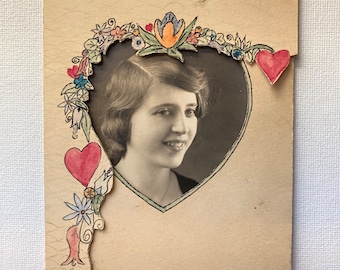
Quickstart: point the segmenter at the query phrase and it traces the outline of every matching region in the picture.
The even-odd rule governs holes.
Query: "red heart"
[[[65,165],[74,178],[76,178],[83,186],[87,187],[93,175],[99,164],[101,155],[101,150],[100,146],[96,143],[92,142],[93,143],[89,143],[81,152],[78,148],[72,148],[67,151],[64,159]]]
[[[79,66],[75,65],[71,68],[69,68],[67,69],[67,73],[71,78],[75,78],[78,71],[78,67]]]
[[[287,50],[283,50],[277,51],[278,52],[272,54],[270,51],[264,50],[262,50],[256,54],[256,61],[260,68],[264,73],[272,85],[276,82],[283,72],[288,66],[290,61],[290,54]]]
[[[153,28],[153,25],[150,23],[146,25],[145,28],[148,32],[151,32]]]

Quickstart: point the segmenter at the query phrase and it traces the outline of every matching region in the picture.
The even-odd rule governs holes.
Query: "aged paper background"
[[[293,270],[317,270],[322,269],[337,270],[340,264],[339,231],[339,221],[340,210],[338,199],[340,192],[339,180],[340,172],[338,164],[339,156],[338,132],[340,124],[339,119],[339,91],[335,91],[340,84],[339,77],[334,75],[339,74],[340,49],[336,41],[340,38],[338,30],[339,26],[338,13],[340,2],[336,0],[318,0],[312,1],[300,0],[299,44],[300,54],[296,61],[295,116],[295,197],[294,201]],[[17,0],[3,2],[1,7],[2,17],[1,47],[5,53],[2,60],[0,83],[2,87],[1,105],[2,109],[0,121],[3,128],[0,135],[2,143],[1,149],[6,155],[1,155],[2,168],[0,175],[2,186],[0,193],[2,198],[1,211],[4,222],[0,223],[1,239],[0,244],[1,269],[45,269],[44,240],[43,145],[43,108],[42,91],[43,55],[42,42],[43,22],[42,0],[36,0],[23,3]],[[13,203],[13,190],[20,192],[20,203]],[[331,57],[322,57],[325,52],[331,52]]]
[[[293,108],[293,80],[294,62],[292,57],[291,64],[277,83],[272,88],[256,65],[248,66],[252,82],[253,94],[253,108],[246,132],[240,144],[225,166],[214,178],[187,199],[164,214],[151,207],[116,180],[111,196],[107,197],[101,211],[105,221],[105,232],[96,231],[91,253],[94,269],[124,269],[225,269],[226,265],[230,269],[289,269],[291,252],[292,196],[292,138]],[[45,145],[46,259],[47,269],[58,268],[67,257],[68,247],[65,238],[66,229],[74,223],[62,221],[62,217],[70,212],[63,202],[72,200],[72,194],[79,189],[79,185],[63,166],[64,153],[71,147],[83,148],[86,142],[82,136],[72,141],[69,126],[64,123],[63,110],[56,107],[61,101],[60,91],[68,82],[66,71],[73,56],[79,55],[84,41],[92,35],[90,30],[113,16],[118,24],[132,21],[146,24],[164,16],[167,11],[173,11],[178,17],[189,21],[198,15],[197,23],[221,32],[246,34],[253,43],[268,44],[276,50],[288,49],[292,55],[297,54],[297,1],[281,1],[275,4],[265,0],[258,5],[252,5],[246,1],[234,3],[222,4],[217,1],[198,1],[184,4],[180,2],[154,5],[147,2],[137,4],[130,2],[119,3],[67,1],[61,2],[45,1],[44,13]],[[98,173],[110,165],[103,156]],[[84,258],[85,250],[81,251],[82,258],[86,263],[85,269],[90,266],[88,260]]]

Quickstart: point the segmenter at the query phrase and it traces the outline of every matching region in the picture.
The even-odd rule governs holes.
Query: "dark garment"
[[[195,180],[188,178],[175,172],[182,194],[186,193],[188,191],[194,187],[198,184]]]

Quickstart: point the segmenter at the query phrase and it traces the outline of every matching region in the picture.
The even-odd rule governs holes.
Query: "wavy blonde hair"
[[[207,79],[205,73],[201,70],[182,63],[165,55],[139,57],[134,55],[124,62],[122,62],[114,69],[105,89],[105,110],[103,122],[101,127],[102,135],[101,141],[113,165],[117,164],[121,158],[126,152],[126,145],[130,138],[130,124],[132,115],[143,103],[153,82],[158,81],[173,86],[177,87],[189,92],[195,93],[198,105],[197,110],[196,117],[199,118],[203,117],[207,111],[209,89]]]

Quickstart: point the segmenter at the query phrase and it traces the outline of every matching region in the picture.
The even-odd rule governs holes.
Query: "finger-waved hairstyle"
[[[107,84],[105,92],[105,110],[103,122],[101,129],[104,138],[100,138],[105,149],[113,165],[117,164],[121,158],[126,152],[126,145],[130,138],[130,129],[131,118],[133,114],[143,103],[148,94],[148,90],[153,83],[159,82],[180,88],[189,92],[195,93],[198,105],[197,110],[196,117],[201,118],[207,112],[208,94],[209,91],[207,79],[204,72],[196,68],[184,64],[177,60],[165,55],[139,57],[134,55],[127,60],[116,66]]]

